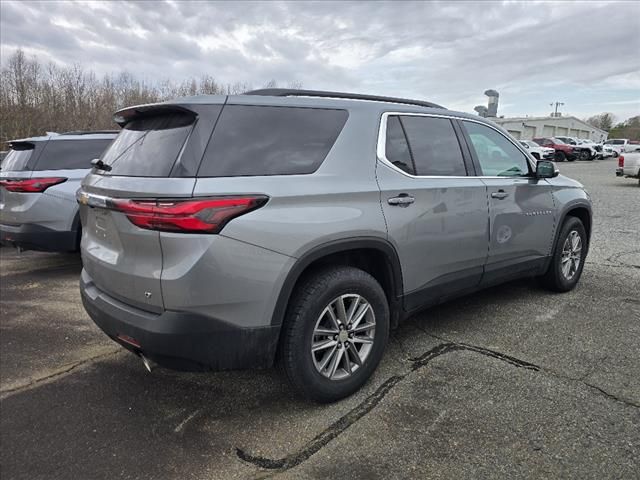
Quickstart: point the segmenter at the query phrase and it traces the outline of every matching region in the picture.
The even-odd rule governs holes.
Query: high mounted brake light
[[[14,179],[6,179],[0,180],[0,186],[5,188],[9,191],[14,192],[35,193],[44,192],[47,188],[65,182],[68,178],[60,177],[49,177],[45,178]]]
[[[250,196],[224,197],[201,199],[177,200],[145,200],[111,199],[107,201],[107,207],[124,213],[133,224],[141,228],[160,231],[192,233],[219,233],[230,220],[263,206],[269,198],[261,195]]]

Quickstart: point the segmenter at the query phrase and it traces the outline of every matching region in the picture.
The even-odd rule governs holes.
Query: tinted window
[[[348,114],[345,110],[231,105],[224,108],[207,149],[199,173],[202,177],[308,174],[314,172],[321,164],[336,140],[346,121]]]
[[[400,122],[399,117],[395,116],[390,116],[387,121],[386,142],[385,156],[393,165],[410,174],[415,175],[415,171],[407,141],[403,128]]]
[[[13,145],[11,149],[2,161],[1,168],[4,171],[21,171],[26,170],[27,164],[34,151],[34,144],[29,143]]]
[[[108,149],[102,155],[101,160],[113,168],[109,171],[98,171],[101,173],[124,176],[139,176],[164,177],[168,176],[192,128],[195,119],[193,115],[181,112],[168,114],[148,116],[135,119],[126,124]]]
[[[91,160],[99,157],[113,140],[109,139],[75,140],[61,140],[49,140],[46,145],[35,166],[34,170],[84,169],[91,169]]]
[[[525,155],[512,143],[507,138],[491,128],[480,124],[467,121],[463,122],[471,140],[474,149],[482,170],[482,175],[489,176],[520,176],[529,174],[529,167]]]
[[[466,176],[466,171],[460,146],[451,121],[447,119],[416,116],[402,116],[401,121],[407,136],[417,175],[450,176]]]

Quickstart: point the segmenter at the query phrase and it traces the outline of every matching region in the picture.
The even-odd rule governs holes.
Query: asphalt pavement
[[[312,405],[293,397],[281,375],[275,370],[189,374],[160,369],[147,373],[140,360],[106,338],[83,312],[78,292],[79,256],[0,250],[0,475],[2,479],[110,479],[347,478],[352,479],[463,478],[639,478],[640,469],[640,191],[635,180],[615,178],[615,160],[558,164],[562,173],[584,182],[594,202],[594,223],[591,248],[580,284],[569,294],[549,294],[531,280],[509,283],[424,311],[393,331],[384,359],[369,383],[354,396],[332,405]]]

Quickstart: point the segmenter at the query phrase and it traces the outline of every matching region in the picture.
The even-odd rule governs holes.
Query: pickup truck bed
[[[616,176],[631,178],[636,178],[639,180],[638,184],[640,185],[640,153],[625,153],[619,157],[618,162],[618,166],[616,170]]]

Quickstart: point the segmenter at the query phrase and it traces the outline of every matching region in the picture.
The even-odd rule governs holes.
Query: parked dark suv
[[[274,89],[235,96],[203,96],[123,109],[114,118],[124,129],[84,181],[78,196],[83,224],[81,294],[89,315],[111,338],[142,357],[149,369],[155,363],[179,369],[219,369],[267,367],[279,362],[295,390],[309,398],[326,403],[349,395],[365,383],[383,356],[390,328],[416,311],[449,298],[520,277],[537,276],[553,291],[570,291],[579,280],[589,244],[592,205],[581,184],[559,175],[552,162],[534,160],[501,128],[479,117],[450,111],[428,102],[327,92]]]

